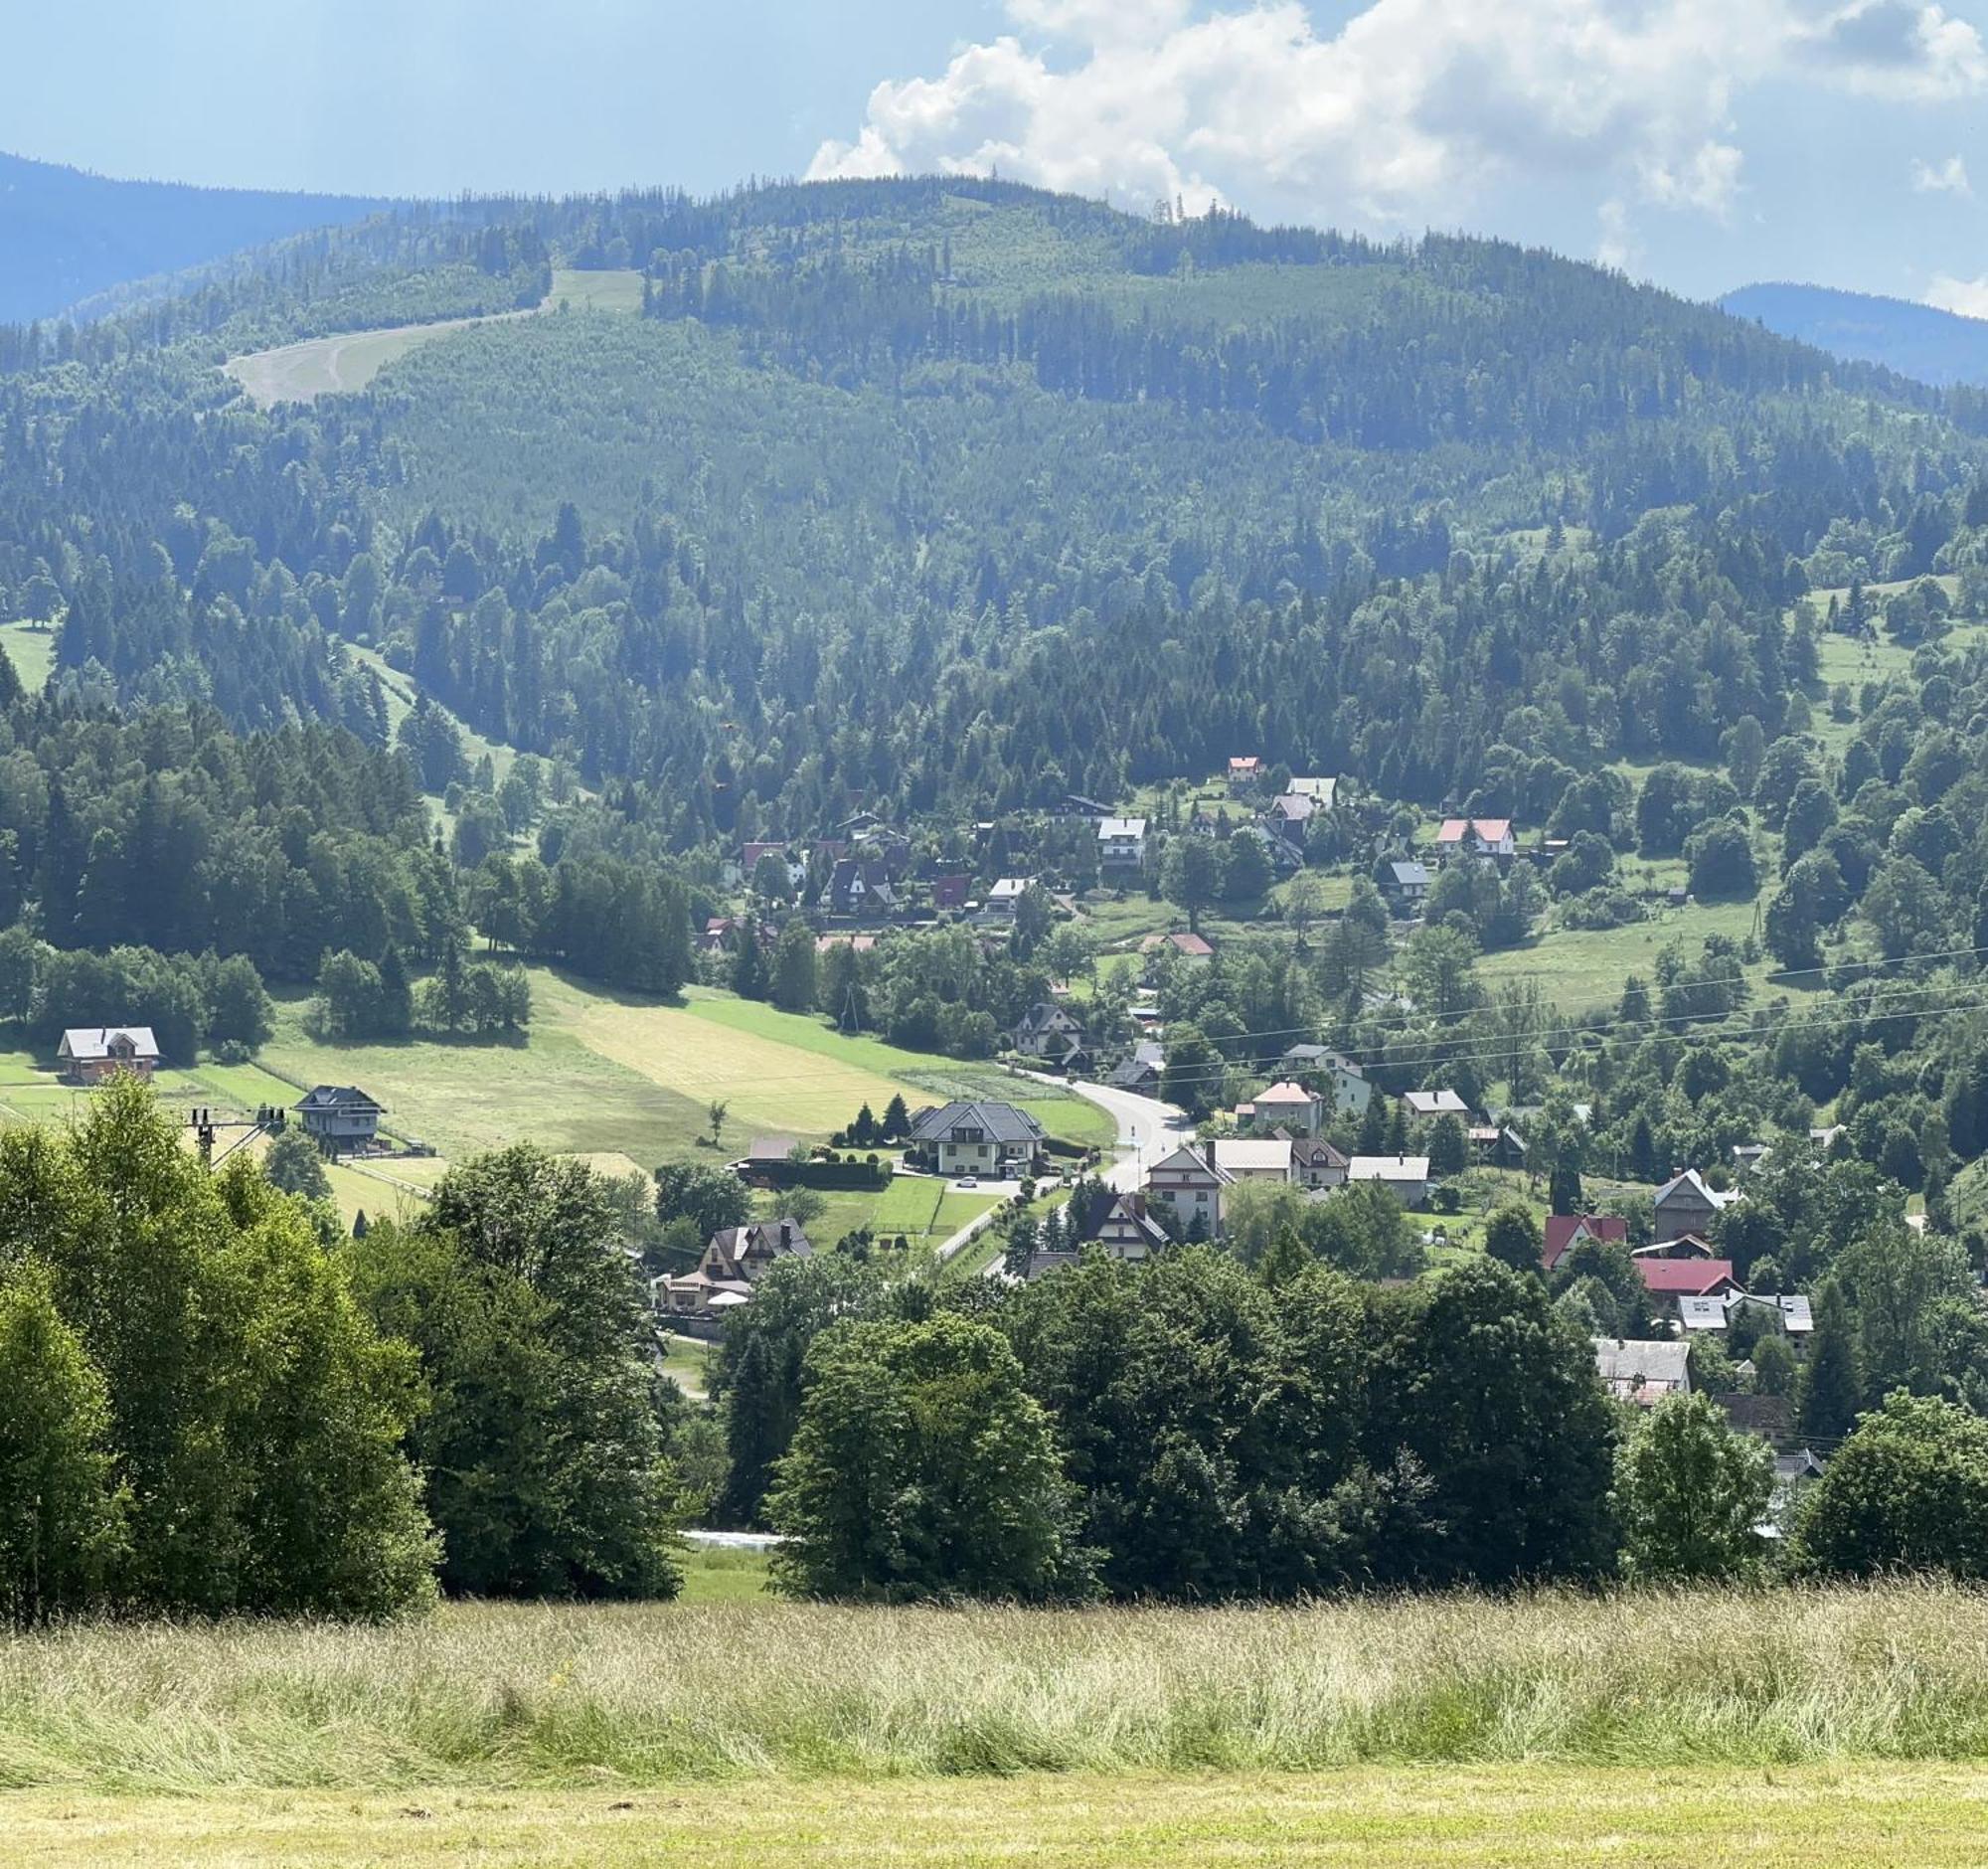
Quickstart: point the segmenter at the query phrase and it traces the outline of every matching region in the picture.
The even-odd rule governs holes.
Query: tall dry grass
[[[425,1620],[375,1628],[284,1623],[75,1628],[0,1643],[0,1784],[188,1791],[253,1785],[389,1788],[417,1784],[636,1783],[754,1774],[921,1775],[1084,1770],[1318,1769],[1365,1763],[1770,1764],[1839,1759],[1970,1760],[1988,1756],[1988,1596],[1936,1584],[1857,1591],[1410,1600],[1270,1610],[1036,1612],[838,1609],[770,1604],[698,1608],[449,1608]]]

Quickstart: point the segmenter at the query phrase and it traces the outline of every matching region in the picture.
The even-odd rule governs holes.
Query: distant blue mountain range
[[[0,322],[21,322],[49,316],[117,285],[191,267],[312,228],[355,221],[389,204],[350,197],[198,188],[179,184],[111,180],[71,168],[0,154]]]
[[[1913,302],[1802,284],[1761,282],[1731,292],[1718,302],[1727,311],[1845,358],[1886,366],[1907,377],[1935,385],[1971,384],[1988,387],[1988,320],[1965,317]]]

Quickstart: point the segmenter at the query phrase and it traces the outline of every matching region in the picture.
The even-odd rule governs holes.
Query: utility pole
[[[287,1109],[280,1105],[260,1104],[251,1118],[218,1118],[211,1106],[194,1106],[189,1113],[188,1126],[195,1131],[196,1144],[204,1166],[211,1170],[259,1133],[282,1133],[287,1125]],[[216,1156],[215,1147],[218,1131],[243,1131]]]

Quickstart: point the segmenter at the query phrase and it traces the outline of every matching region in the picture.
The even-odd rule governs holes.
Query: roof
[[[1229,770],[1233,773],[1252,772],[1258,768],[1260,762],[1259,756],[1232,756],[1228,763]]]
[[[1291,1143],[1293,1162],[1310,1165],[1345,1168],[1350,1158],[1326,1138],[1296,1138]]]
[[[1732,1261],[1695,1259],[1677,1260],[1637,1257],[1633,1262],[1648,1290],[1657,1295],[1700,1295],[1710,1293],[1735,1280]]]
[[[1494,843],[1505,840],[1511,833],[1511,820],[1499,818],[1447,818],[1442,821],[1437,838],[1438,843],[1460,842],[1467,833],[1475,835],[1481,842]]]
[[[1274,1084],[1256,1095],[1252,1101],[1259,1110],[1266,1104],[1298,1104],[1308,1106],[1316,1101],[1314,1094],[1291,1082],[1286,1081]]]
[[[1349,1181],[1371,1180],[1408,1182],[1412,1181],[1426,1182],[1429,1178],[1429,1162],[1427,1156],[1356,1155],[1349,1159],[1347,1175]]]
[[[790,1157],[795,1146],[795,1137],[783,1135],[770,1135],[751,1138],[745,1155],[747,1160],[758,1161],[783,1161]]]
[[[1444,1113],[1460,1114],[1466,1112],[1468,1106],[1458,1094],[1448,1088],[1431,1091],[1413,1091],[1407,1093],[1404,1100],[1416,1115],[1428,1115]]]
[[[1140,944],[1141,951],[1150,951],[1170,946],[1187,957],[1204,958],[1213,956],[1214,948],[1206,938],[1194,933],[1177,932],[1163,934],[1151,934],[1143,938]]]
[[[1321,809],[1319,802],[1309,794],[1292,791],[1279,794],[1273,799],[1270,808],[1275,813],[1287,819],[1298,822],[1304,822]]]
[[[774,1219],[717,1231],[707,1243],[707,1250],[715,1246],[733,1259],[754,1251],[812,1257],[812,1248],[800,1223],[788,1217]]]
[[[1395,887],[1403,888],[1427,888],[1429,880],[1426,865],[1416,861],[1392,862],[1389,867]]]
[[[1292,1145],[1288,1139],[1262,1138],[1221,1138],[1214,1142],[1215,1162],[1225,1171],[1233,1175],[1270,1172],[1287,1173],[1292,1159]]]
[[[1231,1182],[1233,1178],[1220,1162],[1212,1159],[1203,1147],[1185,1143],[1155,1164],[1148,1172],[1150,1187],[1151,1177],[1164,1171],[1175,1174],[1189,1174],[1223,1184]]]
[[[1603,1382],[1639,1389],[1654,1384],[1688,1388],[1689,1345],[1680,1340],[1645,1340],[1596,1337],[1593,1342],[1597,1372]]]
[[[1124,838],[1141,838],[1146,834],[1147,820],[1142,817],[1122,817],[1108,816],[1099,820],[1096,834],[1101,841]]]
[[[1627,1242],[1627,1220],[1621,1216],[1605,1215],[1555,1215],[1547,1218],[1544,1229],[1545,1265],[1550,1271],[1580,1236],[1603,1242]]]
[[[1005,901],[1019,898],[1034,882],[1033,878],[1009,877],[998,879],[989,891],[989,901]]]
[[[1653,1205],[1661,1205],[1681,1190],[1694,1191],[1707,1204],[1716,1209],[1724,1208],[1740,1198],[1739,1191],[1717,1192],[1709,1187],[1696,1169],[1686,1169],[1658,1188],[1653,1198]]]
[[[1321,809],[1330,809],[1335,798],[1338,779],[1332,776],[1293,776],[1289,783],[1289,793],[1312,798]]]
[[[933,1142],[947,1139],[956,1128],[969,1127],[981,1129],[990,1140],[1006,1143],[1043,1140],[1045,1131],[1034,1115],[1007,1103],[957,1101],[919,1112],[911,1121],[910,1133],[913,1139]]]
[[[73,1028],[65,1030],[61,1043],[63,1054],[78,1061],[108,1060],[112,1055],[110,1048],[113,1041],[121,1038],[129,1040],[135,1056],[157,1059],[161,1055],[152,1029],[148,1026],[124,1026],[120,1027]]]
[[[1751,1304],[1779,1311],[1783,1329],[1792,1334],[1808,1334],[1814,1328],[1811,1301],[1805,1294],[1750,1294],[1736,1290],[1720,1294],[1679,1296],[1680,1322],[1686,1331],[1726,1329],[1735,1311]]]
[[[1167,1233],[1144,1208],[1143,1198],[1099,1186],[1090,1196],[1081,1210],[1075,1215],[1080,1239],[1087,1242],[1098,1239],[1107,1225],[1130,1226],[1149,1247],[1158,1248],[1168,1244]]]
[[[312,1090],[293,1107],[300,1112],[337,1110],[349,1113],[370,1110],[379,1113],[384,1107],[357,1087],[319,1085]]]
[[[1794,1431],[1794,1405],[1791,1397],[1766,1395],[1720,1394],[1713,1399],[1735,1430],[1774,1442],[1786,1441]]]

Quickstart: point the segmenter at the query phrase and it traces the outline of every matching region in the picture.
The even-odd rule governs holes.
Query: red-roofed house
[[[1647,1288],[1654,1295],[1670,1297],[1719,1295],[1739,1288],[1732,1262],[1724,1260],[1674,1260],[1638,1257],[1633,1262]]]
[[[1256,784],[1261,769],[1259,757],[1254,756],[1231,757],[1228,763],[1228,780],[1232,790],[1244,790]]]
[[[963,911],[968,901],[971,878],[962,874],[949,874],[935,877],[931,884],[932,905],[935,911]]]
[[[1550,1272],[1571,1248],[1584,1239],[1604,1243],[1627,1241],[1627,1222],[1623,1217],[1603,1215],[1555,1215],[1547,1218],[1544,1230],[1544,1265]]]
[[[1462,854],[1499,858],[1510,858],[1517,852],[1510,819],[1497,818],[1446,818],[1441,823],[1436,840],[1436,851],[1440,859]]]

